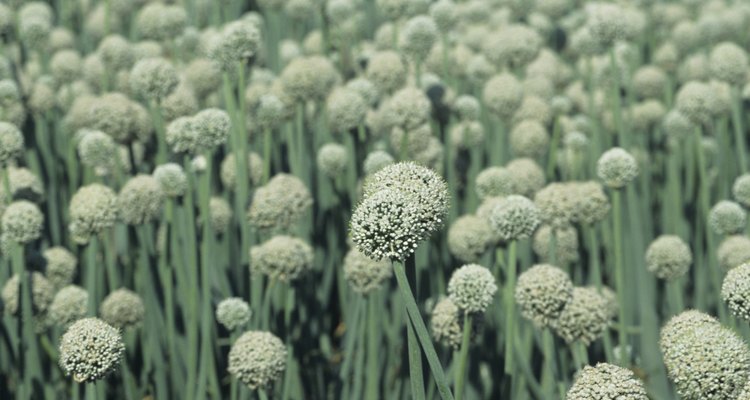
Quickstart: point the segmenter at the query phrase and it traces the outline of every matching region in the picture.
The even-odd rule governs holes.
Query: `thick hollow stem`
[[[461,400],[463,397],[465,384],[467,363],[468,363],[468,357],[470,342],[472,323],[472,317],[470,313],[465,312],[463,322],[463,330],[461,347],[459,355],[458,365],[456,375],[455,392],[456,400]]]
[[[508,250],[508,262],[505,288],[504,292],[505,310],[505,370],[506,374],[513,375],[514,371],[513,338],[515,333],[515,311],[514,294],[517,269],[516,260],[516,255],[517,241],[514,240],[509,243]]]

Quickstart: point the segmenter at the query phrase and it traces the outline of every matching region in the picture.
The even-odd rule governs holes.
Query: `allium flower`
[[[721,242],[717,251],[717,256],[720,264],[725,270],[729,270],[742,264],[750,261],[750,238],[743,235],[729,235]]]
[[[660,345],[668,375],[675,385],[680,398],[687,400],[694,400],[714,398],[719,399],[736,399],[750,377],[750,353],[745,342],[733,331],[719,324],[716,319],[697,311],[687,311],[672,318],[661,330]]]
[[[50,282],[40,273],[36,272],[31,272],[31,283],[32,309],[35,315],[43,314],[47,311],[49,306],[53,299],[54,293],[54,288]],[[21,288],[21,284],[18,273],[14,275],[8,279],[2,289],[1,295],[4,306],[5,313],[9,315],[19,315],[19,296]]]
[[[60,358],[59,363],[66,375],[73,375],[75,382],[86,382],[91,383],[104,377],[115,370],[121,361],[125,348],[119,331],[98,318],[85,318],[77,321],[70,326],[60,340]]]
[[[366,295],[379,288],[388,279],[392,276],[392,268],[391,263],[385,260],[376,261],[371,259],[353,247],[346,255],[344,259],[343,266],[344,277],[355,292]]]
[[[39,177],[30,170],[26,168],[17,168],[10,165],[7,168],[10,190],[10,197],[5,191],[5,187],[4,178],[0,180],[0,201],[23,200],[27,200],[36,203],[40,203],[44,198],[44,187]],[[5,205],[0,205],[0,216]]]
[[[224,234],[229,230],[232,220],[233,213],[232,212],[232,208],[225,198],[215,196],[210,198],[209,202],[210,216],[210,223],[212,230],[218,234]]]
[[[464,121],[460,121],[451,128],[449,133],[450,137],[450,143],[460,149],[467,149],[479,146],[485,141],[485,130],[481,122],[473,120],[466,120]]]
[[[10,161],[14,159],[20,155],[24,148],[24,139],[20,130],[13,124],[6,122],[0,121],[0,167],[4,167]]]
[[[333,90],[327,98],[326,104],[327,116],[330,128],[333,133],[345,133],[363,124],[368,106],[364,99],[354,90],[340,87]]]
[[[228,371],[240,381],[252,389],[265,388],[282,377],[286,367],[287,351],[284,344],[279,338],[268,332],[254,331],[248,331],[238,338],[232,346],[229,353],[229,362]]]
[[[225,188],[232,190],[236,187],[237,176],[236,171],[237,164],[234,153],[229,153],[222,162],[220,168],[220,179]],[[247,165],[250,184],[254,186],[260,184],[263,178],[263,171],[264,163],[260,156],[254,152],[249,152],[247,156]]]
[[[728,235],[737,233],[743,230],[746,224],[746,214],[740,205],[734,202],[726,200],[724,200],[715,204],[710,211],[709,216],[709,224],[715,233],[721,235]]]
[[[462,95],[457,98],[452,106],[458,115],[462,120],[475,120],[479,119],[481,110],[481,106],[479,102],[475,97],[467,95]],[[451,1],[449,0],[441,0],[444,2]]]
[[[483,100],[486,106],[500,118],[506,120],[512,116],[520,105],[523,99],[523,87],[513,74],[506,73],[496,75],[486,82],[483,89]]]
[[[95,169],[101,169],[105,170],[117,165],[117,145],[111,136],[97,130],[82,130],[77,134],[80,138],[77,148],[82,164]]]
[[[362,77],[358,77],[348,81],[345,87],[356,92],[364,99],[366,104],[370,106],[374,106],[380,98],[380,94],[378,89],[373,82],[366,78]]]
[[[50,61],[50,72],[57,82],[72,82],[80,77],[82,66],[81,54],[74,50],[66,49],[55,53]]]
[[[185,194],[188,188],[187,177],[183,169],[179,164],[173,163],[168,163],[157,166],[153,173],[153,176],[159,184],[164,194],[170,197],[179,197]]]
[[[735,179],[732,188],[732,193],[735,200],[739,203],[746,207],[750,207],[750,174],[743,174]]]
[[[409,56],[418,62],[424,61],[429,53],[438,36],[438,29],[434,20],[430,17],[424,15],[420,15],[412,18],[405,23],[403,30],[401,40],[401,49]]]
[[[202,99],[218,89],[221,84],[221,70],[214,62],[205,58],[196,58],[189,63],[184,69],[184,77],[186,81],[193,89],[197,97]]]
[[[628,29],[627,22],[623,15],[624,10],[620,5],[608,3],[596,2],[598,3],[590,3],[586,9],[587,17],[586,27],[596,41],[603,46],[609,46],[617,40],[625,38]]]
[[[281,99],[274,94],[264,94],[259,98],[257,106],[255,110],[255,118],[259,128],[263,130],[268,129],[273,129],[282,123],[287,114],[287,107]]]
[[[585,366],[577,376],[574,383],[567,393],[566,398],[572,400],[594,400],[617,399],[640,400],[648,400],[648,395],[642,383],[634,374],[631,370],[607,363],[598,363],[595,367]]]
[[[500,200],[497,204],[491,211],[489,217],[490,227],[498,236],[503,241],[521,240],[531,237],[540,222],[540,212],[536,205],[528,198],[518,195],[511,195]]]
[[[46,265],[45,276],[56,289],[71,284],[77,273],[77,267],[78,259],[69,251],[62,247],[53,247],[43,251],[43,256],[46,261]]]
[[[595,181],[588,181],[584,182],[576,183],[571,184],[573,199],[573,205],[571,221],[585,225],[591,225],[599,221],[603,220],[610,210],[610,204],[601,184]]]
[[[490,166],[479,172],[475,179],[475,183],[477,194],[480,200],[490,197],[502,197],[514,194],[514,178],[511,172],[506,168],[494,166]]]
[[[125,288],[121,288],[110,293],[102,302],[100,306],[100,314],[102,319],[113,326],[122,329],[139,326],[143,320],[145,315],[145,307],[140,296],[134,292]]]
[[[467,264],[454,271],[448,283],[448,289],[449,297],[456,306],[463,311],[471,313],[483,313],[492,302],[493,298],[497,291],[497,287],[494,276],[487,268],[476,264]]]
[[[536,120],[528,119],[520,122],[514,126],[510,133],[510,145],[513,152],[517,157],[527,157],[535,159],[541,158],[547,151],[549,143],[549,135],[546,129],[542,123]]]
[[[225,143],[229,136],[231,125],[231,121],[227,112],[223,110],[215,108],[207,108],[197,113],[192,119],[192,127],[200,139],[202,146],[209,149],[219,146]]]
[[[212,59],[214,60],[226,70],[233,70],[239,63],[243,63],[255,56],[259,49],[261,40],[261,33],[256,24],[246,19],[241,19],[230,23],[223,27],[221,34],[219,38],[209,51]]]
[[[619,189],[625,186],[637,176],[639,172],[638,165],[634,157],[622,148],[615,147],[602,154],[597,162],[597,176],[608,186],[615,189]]]
[[[160,57],[154,58],[147,58],[137,62],[133,67],[130,73],[130,86],[133,93],[149,100],[159,100],[164,98],[170,94],[177,86],[179,82],[177,71],[170,61]]]
[[[48,314],[50,320],[57,326],[66,327],[70,324],[86,316],[88,305],[88,292],[79,286],[73,285],[69,285],[60,289],[54,297],[49,307]]]
[[[370,58],[367,67],[366,73],[367,77],[378,89],[382,94],[390,93],[402,87],[406,83],[407,67],[399,54],[393,51],[383,51],[373,54]]]
[[[253,246],[250,250],[251,267],[254,274],[261,273],[280,280],[283,282],[289,282],[295,280],[302,274],[311,268],[313,263],[313,251],[311,246],[301,239],[284,235],[278,235],[257,246]]]
[[[538,327],[547,327],[558,318],[565,307],[571,302],[574,288],[571,280],[567,273],[559,268],[549,264],[537,264],[521,274],[518,278],[514,295],[516,302],[521,310],[521,315],[530,320]]]
[[[447,242],[451,254],[460,260],[469,263],[478,261],[491,244],[493,238],[490,226],[485,219],[470,214],[460,217],[453,222],[448,231]]]
[[[227,330],[232,331],[243,327],[249,323],[252,313],[249,304],[240,297],[231,297],[223,300],[219,303],[216,309],[216,315],[217,321],[223,325]]]
[[[118,211],[117,198],[114,192],[109,188],[100,184],[92,184],[80,188],[72,198],[69,207],[69,215],[70,219],[69,228],[72,237],[77,243],[82,244],[88,243],[91,237],[108,228],[114,225]]]
[[[511,174],[513,178],[513,193],[522,195],[530,198],[545,185],[546,180],[544,172],[537,162],[529,158],[516,158],[507,163],[505,167]]]
[[[452,0],[438,0],[440,1],[433,2],[430,7],[429,13],[440,31],[449,31],[458,19],[457,6]]]
[[[711,71],[714,77],[730,84],[739,86],[745,84],[748,71],[748,56],[746,51],[741,47],[731,42],[723,42],[716,45],[712,50],[710,56]]]
[[[285,174],[277,174],[265,185],[257,189],[254,194],[253,199],[248,211],[248,218],[251,224],[261,229],[287,229],[298,221],[310,208],[313,202],[310,192],[301,180],[293,175]]]
[[[370,175],[384,168],[389,165],[393,164],[395,160],[388,152],[381,150],[375,150],[368,154],[364,161],[363,166],[364,171],[365,175]]]
[[[678,90],[675,101],[677,110],[688,118],[694,123],[699,125],[710,121],[713,113],[713,108],[716,101],[716,96],[710,85],[706,83],[698,81],[690,81],[685,84]]]
[[[25,200],[15,201],[8,205],[4,212],[0,221],[1,230],[5,239],[22,245],[30,242],[40,237],[44,222],[44,216],[40,210],[35,204]]]
[[[722,298],[734,315],[738,318],[745,320],[750,320],[750,264],[745,263],[729,270],[724,279],[721,291]]]
[[[151,176],[142,174],[134,177],[127,181],[121,189],[117,199],[117,207],[121,218],[126,224],[135,225],[139,225],[144,224],[156,219],[160,216],[165,196],[157,180]]]
[[[495,65],[500,66],[508,65],[512,68],[522,66],[530,62],[537,56],[542,44],[542,40],[539,34],[533,29],[523,24],[509,24],[503,27],[496,33],[486,37],[482,47],[483,52]]]
[[[328,59],[321,56],[312,56],[296,58],[285,67],[281,74],[280,78],[285,92],[298,101],[303,101],[324,98],[329,92],[339,79],[338,73],[334,66]]]
[[[81,104],[85,107],[82,121],[78,121],[82,127],[99,130],[109,135],[116,141],[122,143],[128,143],[136,138],[145,139],[151,134],[151,122],[146,111],[123,94],[114,92],[104,94],[87,104]],[[140,112],[146,113],[142,122]],[[148,125],[148,129],[141,128],[141,124]]]
[[[317,157],[316,159],[318,168],[322,173],[331,178],[335,178],[342,175],[345,171],[349,162],[349,155],[346,147],[337,143],[329,143],[322,146],[318,151]]]
[[[551,326],[557,334],[568,343],[579,342],[587,346],[603,334],[611,322],[611,313],[607,299],[594,288],[575,287],[572,293],[572,298],[564,308],[556,320],[551,321]]]
[[[393,94],[384,106],[389,114],[389,117],[393,119],[393,124],[407,130],[411,130],[424,124],[429,120],[431,109],[431,103],[423,91],[414,87],[406,87]]]
[[[141,8],[135,18],[135,26],[141,37],[145,39],[160,40],[165,40],[177,38],[185,28],[187,21],[187,13],[183,7],[176,5],[167,5],[160,3],[150,3]]]
[[[653,241],[649,246],[645,256],[648,270],[653,273],[659,278],[669,280],[677,279],[686,273],[692,263],[692,254],[689,246],[680,238],[674,235],[662,235]]]
[[[577,230],[572,226],[552,227],[548,225],[543,225],[534,234],[532,247],[535,254],[543,260],[547,261],[551,260],[550,253],[550,244],[552,240],[551,236],[554,228],[555,238],[555,261],[560,265],[565,265],[579,261],[579,243]]]
[[[464,319],[464,314],[453,302],[449,297],[445,297],[436,303],[431,314],[430,326],[432,334],[435,340],[446,346],[450,347],[455,351],[459,350],[462,343]],[[471,339],[475,338],[480,330],[482,320],[481,315],[474,315],[471,319]]]
[[[647,65],[637,69],[633,76],[633,89],[638,96],[642,98],[660,98],[664,95],[664,91],[667,83],[667,76],[663,69],[657,66]]]

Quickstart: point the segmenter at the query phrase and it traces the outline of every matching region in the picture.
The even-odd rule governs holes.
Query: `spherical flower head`
[[[449,196],[445,180],[432,169],[410,162],[400,162],[385,167],[368,178],[363,188],[365,197],[385,189],[391,189],[401,192],[411,200],[418,211],[412,218],[418,221],[415,228],[421,232],[421,238],[425,239],[442,227],[448,212],[449,204]]]
[[[287,229],[297,222],[310,208],[313,202],[312,196],[303,182],[295,176],[287,174],[277,174],[265,185],[257,189],[253,195],[253,199],[248,211],[248,219],[252,225],[263,230],[274,229]]]
[[[212,59],[214,60],[226,70],[233,71],[239,63],[245,63],[247,60],[256,55],[259,49],[261,40],[261,34],[257,25],[251,21],[246,19],[241,19],[226,24],[222,30],[219,40],[215,42],[209,52]]]
[[[51,20],[38,15],[33,15],[33,14],[26,17],[20,17],[18,20],[18,37],[24,45],[31,49],[41,49],[47,45],[49,37],[52,27]]]
[[[486,107],[500,118],[506,120],[512,116],[521,104],[523,97],[523,86],[514,75],[507,73],[502,73],[491,78],[484,84],[482,97]]]
[[[448,283],[448,291],[449,297],[452,301],[460,310],[471,313],[483,313],[492,302],[493,298],[497,291],[497,287],[494,277],[488,268],[475,264],[467,264],[454,271]]]
[[[660,279],[672,280],[677,279],[687,273],[692,262],[692,254],[689,246],[680,238],[674,235],[662,235],[653,241],[647,249],[645,257],[648,270],[656,275]]]
[[[567,227],[573,222],[576,209],[576,203],[577,197],[574,190],[574,184],[570,182],[553,182],[544,187],[535,194],[534,202],[540,211],[542,220],[547,224],[557,228]]]
[[[53,247],[43,251],[43,256],[46,262],[46,267],[45,276],[55,288],[60,288],[70,284],[74,279],[77,273],[77,267],[78,259],[69,251],[62,247]]]
[[[375,260],[389,259],[394,260],[403,260],[414,252],[419,241],[424,239],[425,233],[420,227],[420,208],[417,201],[407,193],[393,188],[387,188],[376,192],[367,194],[364,199],[355,209],[350,221],[350,235],[358,250],[367,256]]]
[[[746,263],[729,270],[724,279],[721,291],[721,295],[723,300],[727,305],[735,317],[745,320],[750,320],[750,264]]]
[[[366,104],[370,106],[374,106],[380,98],[380,94],[375,84],[368,79],[364,77],[360,77],[349,80],[346,84],[346,88],[347,88],[356,92],[364,99]]]
[[[657,66],[647,65],[638,69],[633,76],[632,81],[633,89],[638,96],[642,98],[655,98],[657,99],[662,97],[667,84],[667,76],[663,69]]]
[[[220,168],[220,178],[223,186],[231,190],[235,189],[237,177],[236,170],[237,165],[234,153],[229,153],[222,162]],[[253,152],[249,152],[247,156],[247,160],[248,176],[250,180],[250,184],[254,186],[259,184],[263,178],[263,161],[257,153]]]
[[[552,321],[551,325],[557,335],[564,339],[568,343],[580,342],[586,346],[600,337],[610,324],[612,317],[609,303],[606,297],[593,287],[575,287],[572,294],[572,298],[564,308],[557,319]]]
[[[343,264],[343,270],[345,278],[354,292],[366,295],[381,287],[383,283],[392,276],[392,268],[391,263],[385,260],[376,261],[368,257],[355,248],[351,248],[345,257]]]
[[[103,132],[96,130],[82,130],[76,135],[80,137],[77,148],[82,164],[95,169],[107,169],[117,162],[117,145],[112,137]]]
[[[462,120],[475,120],[479,119],[481,110],[481,106],[479,102],[475,97],[468,95],[462,95],[457,98],[452,106],[458,115]],[[441,0],[444,1],[450,1],[448,0]]]
[[[547,261],[551,261],[550,252],[550,247],[553,231],[555,236],[554,260],[560,265],[566,265],[579,261],[579,249],[578,234],[576,228],[572,226],[552,227],[548,225],[543,225],[534,234],[532,246],[534,253],[541,259]]]
[[[283,101],[279,99],[279,97],[273,94],[264,94],[259,98],[255,113],[256,121],[260,129],[273,129],[279,125],[284,119],[287,113],[286,106]]]
[[[210,225],[213,231],[218,234],[223,234],[227,232],[231,226],[233,214],[231,205],[223,197],[211,197],[209,201]]]
[[[462,343],[464,319],[465,315],[453,302],[450,297],[445,297],[436,303],[431,313],[430,326],[432,335],[435,340],[446,346],[458,351]],[[479,332],[482,324],[481,315],[474,315],[471,319],[472,328],[471,330],[472,334],[470,339],[474,339]]]
[[[481,218],[475,215],[465,215],[455,220],[448,230],[447,242],[449,250],[453,256],[462,261],[469,263],[478,261],[489,247],[493,240],[491,229],[486,219]]]
[[[251,389],[265,388],[282,377],[286,367],[287,351],[283,343],[279,338],[268,332],[254,331],[248,331],[238,338],[232,346],[229,353],[228,372]]]
[[[542,45],[542,39],[539,34],[535,30],[524,24],[508,24],[502,28],[496,33],[486,37],[482,47],[483,52],[495,65],[500,66],[520,67],[526,65],[536,57]]]
[[[541,220],[540,210],[533,202],[524,196],[516,195],[511,195],[502,199],[491,211],[489,216],[489,220],[491,228],[498,237],[504,241],[522,240],[531,237]]]
[[[430,116],[431,108],[431,103],[423,91],[414,87],[406,87],[394,93],[384,106],[392,119],[393,124],[407,130],[415,128],[427,122]]]
[[[476,177],[475,184],[477,194],[480,200],[490,197],[498,197],[507,196],[514,193],[514,178],[509,170],[503,167],[491,166],[481,171]]]
[[[60,289],[54,297],[49,307],[48,316],[51,322],[58,326],[65,327],[86,316],[88,305],[88,292],[79,286],[73,285],[69,285]]]
[[[30,242],[40,237],[44,222],[44,216],[40,210],[34,203],[24,200],[20,200],[13,202],[7,206],[0,220],[3,234],[6,239],[22,245]]]
[[[14,125],[8,122],[0,121],[0,168],[8,164],[8,162],[14,159],[20,155],[24,148],[24,139],[20,130]]]
[[[711,209],[709,213],[709,224],[715,233],[721,235],[729,235],[738,233],[744,229],[746,224],[746,213],[739,204],[732,201],[724,200],[715,204]]]
[[[597,162],[597,175],[606,185],[614,189],[618,189],[622,188],[635,178],[639,172],[637,161],[630,153],[619,147],[615,147],[603,153]]]
[[[391,93],[405,85],[407,73],[407,67],[399,54],[393,51],[388,50],[375,53],[370,58],[367,64],[366,74],[368,79],[374,84],[381,93]]]
[[[510,133],[510,144],[514,154],[519,157],[527,157],[537,159],[541,158],[547,151],[549,144],[549,135],[546,129],[542,123],[536,120],[531,119],[527,119],[517,123]]]
[[[80,244],[88,243],[91,237],[108,228],[114,225],[118,211],[117,197],[112,189],[100,184],[92,184],[80,188],[72,198],[69,207],[69,215],[70,219],[69,228],[71,234],[74,241]]]
[[[156,219],[160,216],[164,199],[164,194],[157,180],[153,176],[141,174],[129,179],[121,189],[117,199],[117,206],[121,218],[126,224],[135,225],[139,225],[144,224]]]
[[[748,380],[750,373],[750,352],[742,338],[733,331],[719,324],[714,318],[696,311],[688,311],[673,317],[661,330],[660,345],[668,375],[673,382],[681,399],[692,400],[713,398],[720,399],[736,399]]]
[[[301,239],[284,235],[277,235],[268,240],[260,245],[252,247],[250,251],[251,267],[254,274],[261,273],[275,279],[279,279],[283,282],[289,282],[295,280],[303,273],[312,268],[313,258],[313,251],[311,246]]]
[[[425,15],[421,15],[412,18],[406,22],[402,32],[401,43],[401,48],[405,53],[418,62],[424,61],[429,53],[438,36],[438,29],[436,23],[431,17]]]
[[[608,3],[590,3],[586,9],[587,19],[586,25],[593,38],[602,46],[607,46],[611,45],[616,41],[625,38],[628,29],[627,22],[623,15],[624,10],[620,5]]]
[[[743,174],[735,179],[732,188],[732,194],[736,201],[746,207],[750,207],[750,174]]]
[[[216,320],[220,323],[229,331],[235,331],[245,326],[250,322],[250,318],[252,314],[249,304],[246,301],[239,297],[231,297],[223,300],[219,303],[216,309]]]
[[[177,71],[170,61],[160,57],[148,58],[138,61],[133,67],[130,73],[130,85],[132,92],[150,101],[157,101],[166,97],[176,88],[179,81]]]
[[[742,264],[750,261],[750,239],[746,236],[737,234],[739,235],[729,235],[721,242],[717,251],[717,257],[722,268],[729,270]]]
[[[185,194],[188,188],[187,177],[183,169],[179,164],[173,163],[168,163],[157,166],[152,175],[157,181],[165,195],[171,197],[179,197]]]
[[[119,329],[125,329],[140,326],[145,317],[145,307],[140,296],[134,292],[123,287],[112,292],[102,301],[99,311],[102,319],[113,326]]]
[[[319,149],[316,160],[318,169],[324,174],[330,178],[335,178],[340,176],[344,173],[349,162],[349,156],[346,147],[337,143],[329,143],[324,145]]]
[[[40,273],[36,272],[31,272],[32,310],[35,315],[42,315],[48,310],[49,306],[53,299],[54,292],[54,288],[50,282]],[[19,296],[21,288],[21,283],[18,274],[15,274],[7,280],[0,295],[4,304],[5,313],[9,315],[18,315],[19,311]]]
[[[329,121],[329,125],[333,133],[345,133],[363,124],[368,107],[364,99],[354,90],[343,87],[340,87],[333,90],[327,99],[326,103],[327,117]]]
[[[394,158],[387,152],[383,150],[374,150],[368,154],[364,161],[363,166],[364,171],[365,175],[371,175],[392,164],[395,162]]]
[[[139,123],[136,105],[128,97],[121,93],[107,93],[100,96],[88,104],[83,116],[82,127],[99,130],[109,135],[115,140],[121,143],[127,143],[133,140],[137,136]]]
[[[513,193],[522,195],[527,197],[531,197],[545,185],[546,181],[545,174],[543,170],[536,161],[530,158],[517,158],[506,164],[505,168],[510,172],[513,179]]]
[[[5,202],[6,200],[27,200],[38,204],[44,199],[44,188],[40,178],[27,168],[18,168],[11,166],[7,167],[10,191],[10,196],[5,192],[5,183],[0,183],[0,201]],[[0,214],[1,216],[6,204],[0,205]]]
[[[113,71],[117,71],[125,69],[130,69],[133,64],[135,57],[132,45],[129,41],[120,35],[113,34],[104,38],[99,44],[97,52],[103,64],[109,69]]]
[[[324,57],[320,56],[310,56],[297,58],[291,61],[284,69],[281,74],[280,79],[285,92],[297,101],[303,101],[324,98],[338,81],[339,77],[338,73],[331,61]]]
[[[140,9],[135,18],[135,25],[142,39],[165,40],[177,38],[185,28],[187,21],[187,13],[183,7],[176,5],[167,5],[160,3],[150,3]]]
[[[673,141],[678,141],[691,136],[696,128],[692,121],[677,109],[673,109],[665,115],[662,121],[662,126],[668,138]]]
[[[460,121],[451,128],[449,133],[450,137],[450,143],[454,146],[460,149],[469,149],[477,147],[483,144],[485,139],[485,129],[481,122],[474,120],[465,120]]]
[[[452,0],[439,0],[431,4],[429,13],[439,30],[444,32],[450,30],[454,25],[458,19],[457,6]]]
[[[221,83],[221,71],[218,65],[211,60],[204,58],[196,58],[189,63],[184,69],[184,77],[186,81],[193,89],[198,97],[202,99],[218,89]]]
[[[690,81],[685,84],[678,90],[675,101],[677,110],[687,117],[694,123],[699,125],[707,122],[711,120],[716,100],[716,95],[708,83],[697,81]]]
[[[82,67],[82,60],[80,55],[77,51],[68,49],[64,50],[60,50],[53,55],[50,61],[50,72],[57,82],[71,82],[75,80],[80,76]]]
[[[515,300],[519,307],[522,315],[540,328],[549,327],[551,323],[559,317],[565,307],[571,302],[574,288],[570,277],[561,269],[549,264],[537,264],[521,274],[518,279],[514,295]]]
[[[716,45],[711,52],[710,56],[711,72],[716,79],[722,80],[732,85],[740,86],[744,84],[746,80],[748,69],[748,58],[747,53],[743,48],[732,42],[723,42]]]
[[[70,325],[60,340],[60,356],[59,363],[66,375],[72,375],[76,382],[92,383],[104,377],[115,370],[121,361],[125,349],[120,332],[116,328],[97,318],[83,318]]]
[[[225,143],[229,136],[231,125],[230,117],[226,111],[216,108],[207,108],[197,113],[192,119],[192,126],[195,130],[197,135],[200,139],[201,147],[207,149],[212,149]]]
[[[553,116],[553,112],[547,100],[543,99],[532,93],[529,93],[529,90],[525,90],[526,93],[519,107],[513,115],[512,120],[517,123],[527,120],[534,120],[539,122],[544,125],[549,125]]]
[[[566,398],[572,400],[615,399],[644,400],[648,400],[648,395],[642,383],[634,374],[631,370],[608,363],[598,363],[595,367],[585,366],[578,374],[572,386],[567,393]]]

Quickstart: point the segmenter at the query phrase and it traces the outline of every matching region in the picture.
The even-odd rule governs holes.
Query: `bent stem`
[[[470,313],[464,311],[462,342],[459,357],[459,363],[456,372],[456,379],[455,388],[456,400],[461,400],[463,396],[465,384],[467,361],[468,363],[468,350],[470,345],[470,341],[472,322],[472,317]]]
[[[400,293],[404,301],[407,312],[411,320],[413,327],[427,359],[429,367],[437,385],[439,394],[442,400],[452,400],[454,399],[446,380],[443,369],[431,340],[424,322],[421,317],[418,307],[414,298],[407,279],[403,263],[394,261],[392,264],[399,288]]]

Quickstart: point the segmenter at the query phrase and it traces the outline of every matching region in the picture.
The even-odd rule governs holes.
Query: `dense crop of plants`
[[[0,399],[275,399],[750,400],[750,176],[748,154],[750,95],[750,3],[744,1],[428,0],[0,0]]]

